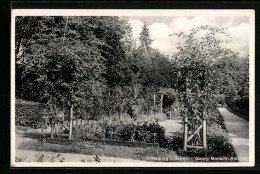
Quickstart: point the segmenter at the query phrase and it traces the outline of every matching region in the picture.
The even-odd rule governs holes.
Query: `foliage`
[[[220,95],[226,93],[223,89],[237,90],[236,84],[232,83],[228,83],[225,87],[224,82],[231,78],[231,74],[238,69],[231,65],[239,65],[239,61],[238,54],[233,52],[229,49],[223,48],[221,44],[229,42],[230,37],[225,33],[225,29],[208,26],[202,26],[191,30],[191,32],[186,35],[183,33],[175,34],[179,37],[183,38],[184,41],[178,45],[177,49],[179,50],[173,57],[173,63],[174,77],[176,80],[176,86],[180,93],[180,100],[183,106],[182,115],[188,117],[189,125],[188,125],[190,132],[195,131],[205,118],[212,117],[207,121],[210,124],[216,121],[215,113]],[[200,138],[196,139],[191,141],[194,143],[201,143]],[[232,91],[227,91],[228,93],[232,93]],[[202,137],[201,133],[198,137]]]
[[[69,105],[74,104],[74,111],[78,118],[85,118],[96,119],[101,115],[105,113],[109,115],[116,113],[120,116],[127,111],[134,118],[140,113],[146,112],[150,109],[152,101],[151,94],[155,91],[158,86],[168,86],[171,84],[170,75],[171,67],[169,59],[150,47],[151,42],[147,25],[145,25],[139,39],[144,43],[138,48],[135,47],[135,42],[131,37],[131,29],[127,18],[121,17],[100,17],[17,17],[16,20],[16,83],[16,97],[32,101],[47,103],[52,111],[52,116],[55,117],[59,111],[69,110]],[[136,87],[141,89],[137,94]],[[143,48],[150,51],[143,52]]]
[[[17,125],[26,126],[34,128],[39,128],[44,123],[44,119],[43,118],[45,106],[43,104],[32,102],[20,102],[18,100],[15,104],[15,117],[16,123]]]
[[[17,157],[16,155],[15,160],[15,162],[25,162],[26,161],[26,157]]]
[[[154,143],[156,142],[162,145],[165,143],[165,129],[157,123],[144,121],[144,122],[122,121],[109,121],[105,120],[103,121],[99,121],[95,124],[87,124],[80,126],[74,128],[74,133],[73,137],[76,139],[85,140],[89,138],[108,139],[116,140],[121,141],[137,141],[150,143]]]
[[[231,109],[231,112],[233,112],[239,116],[240,116],[245,119],[248,120],[249,120],[249,98],[247,97],[243,97],[237,96],[233,98],[228,98],[226,99],[226,103],[229,109]]]
[[[226,130],[221,128],[220,125],[217,124],[213,124],[208,128],[207,133],[208,139],[207,137],[208,149],[208,155],[214,157],[220,157],[225,156],[232,157],[236,157],[236,154],[233,148],[233,147],[229,141],[227,132],[226,131]]]
[[[227,131],[223,122],[224,121],[223,119],[218,112],[212,112],[213,116],[209,117],[209,123],[207,129],[207,145],[208,143],[207,156],[210,157],[231,157],[235,158],[236,156],[234,149],[229,140]],[[187,154],[183,150],[183,142],[184,138],[183,136],[184,134],[182,129],[181,131],[175,132],[172,136],[172,137],[168,139],[168,143],[167,144],[168,148],[175,150],[177,150],[180,155],[182,155],[186,156],[186,155],[194,157],[195,156],[200,156],[203,154],[201,150],[191,149],[190,148]]]
[[[148,51],[149,51],[151,43],[152,43],[152,40],[150,38],[149,30],[147,26],[149,25],[146,23],[145,22],[142,30],[140,34],[141,47],[145,47],[147,50]]]
[[[95,155],[94,158],[95,162],[99,162],[97,163],[101,162],[101,160],[99,156],[97,155]]]
[[[60,154],[55,154],[51,153],[47,154],[39,152],[39,154],[38,152],[35,156],[35,162],[64,162],[65,160],[65,158],[62,158]]]

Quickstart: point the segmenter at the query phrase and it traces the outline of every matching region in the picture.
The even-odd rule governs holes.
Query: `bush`
[[[74,138],[80,140],[85,140],[89,138],[106,139],[110,140],[123,141],[136,141],[150,143],[159,143],[160,146],[164,146],[162,145],[165,144],[165,129],[157,123],[149,122],[138,122],[122,120],[123,121],[106,121],[108,120],[101,121],[101,120],[94,124],[90,124],[88,123],[84,125],[80,126],[74,128],[73,135]]]
[[[172,136],[172,139],[168,139],[167,142],[167,147],[170,149],[179,151],[179,150],[183,149],[183,144],[184,140],[183,133],[184,135],[183,131],[177,131],[179,132],[174,132]]]
[[[240,97],[236,96],[238,97],[226,99],[226,103],[229,109],[239,116],[240,116],[245,119],[248,120],[249,120],[249,98],[247,97]]]
[[[82,125],[79,125],[75,127],[73,127],[73,138],[75,139],[82,140],[86,140],[88,138],[98,138],[103,139],[105,138],[105,134],[103,134],[102,128],[96,124],[86,124]]]
[[[208,118],[207,127],[207,147],[208,145],[207,155],[210,157],[236,157],[236,154],[232,146],[229,141],[227,132],[225,126],[223,122],[223,119],[218,112],[214,110]],[[182,131],[176,132],[174,133],[172,138],[167,140],[167,147],[170,149],[175,150],[177,151],[179,155],[183,155],[186,156],[186,155],[194,157],[195,156],[200,156],[204,155],[202,150],[192,149],[188,149],[188,151],[186,154],[183,150],[184,134],[183,129]]]
[[[39,103],[29,102],[22,102],[18,100],[15,104],[15,115],[16,125],[26,126],[28,127],[37,128],[41,127],[44,121],[43,118],[44,105]]]
[[[222,156],[229,157],[236,157],[236,155],[232,145],[230,143],[228,137],[227,131],[221,127],[221,125],[216,124],[212,124],[207,130],[207,134],[208,154],[209,156],[218,157],[224,157]]]
[[[35,155],[35,162],[64,162],[65,160],[65,158],[62,158],[60,154],[47,153],[39,152]]]
[[[16,155],[15,160],[15,162],[25,162],[26,161],[26,157],[17,157]]]
[[[149,115],[140,114],[137,119],[144,122],[146,121],[153,122],[159,122],[163,121],[167,119],[167,116],[163,113],[157,113]]]

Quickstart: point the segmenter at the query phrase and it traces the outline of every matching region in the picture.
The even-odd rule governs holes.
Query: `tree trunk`
[[[69,134],[69,139],[72,139],[72,131],[73,117],[73,104],[71,104],[70,109],[70,121]]]
[[[203,147],[204,155],[206,158],[207,154],[207,146],[206,131],[206,120],[204,117],[203,122]]]
[[[188,118],[186,115],[184,118],[184,150],[186,153],[187,149],[187,145],[188,131]]]
[[[19,54],[21,42],[21,39],[22,41],[21,36],[18,40],[17,45],[16,43],[16,48],[15,53],[17,58],[17,54]]]
[[[163,113],[163,95],[161,93],[161,103],[160,107],[161,105],[160,112]]]
[[[53,139],[54,129],[54,125],[52,121],[51,123],[51,139]]]

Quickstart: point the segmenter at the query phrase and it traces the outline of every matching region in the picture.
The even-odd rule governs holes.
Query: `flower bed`
[[[111,140],[121,142],[138,142],[153,143],[157,143],[161,146],[163,146],[166,140],[165,135],[165,129],[157,123],[145,121],[138,122],[129,120],[111,121],[104,120],[102,121],[98,121],[95,123],[87,123],[83,125],[80,125],[73,127],[73,138],[79,140],[88,140],[92,139],[107,140]]]

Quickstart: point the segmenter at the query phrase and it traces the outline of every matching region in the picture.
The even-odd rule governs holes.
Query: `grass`
[[[160,158],[172,158],[176,157],[177,158],[178,156],[175,151],[171,151],[173,150],[158,148],[160,149],[150,148],[137,148],[121,146],[101,145],[99,143],[87,142],[81,142],[83,143],[76,142],[72,144],[69,145],[55,144],[46,143],[31,141],[27,142],[22,142],[18,148],[24,150],[30,150],[46,152],[67,153],[83,154],[88,155],[106,156],[108,157],[127,158],[139,160],[145,160],[153,158],[156,159],[152,161],[160,161],[159,157]]]

